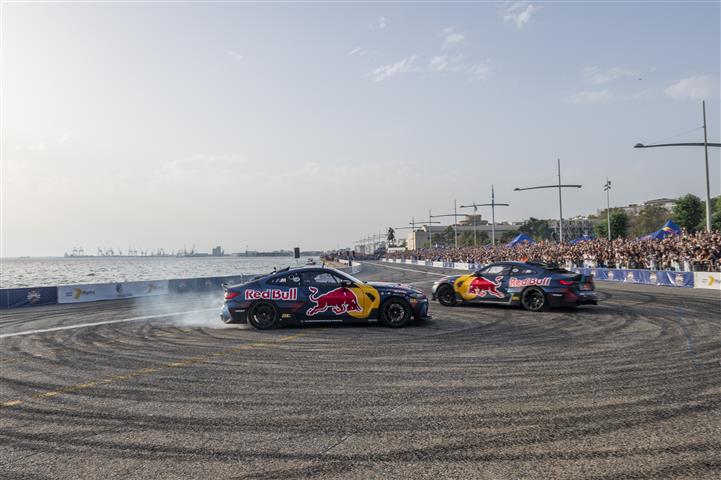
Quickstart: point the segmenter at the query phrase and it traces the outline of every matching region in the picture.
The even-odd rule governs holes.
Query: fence
[[[573,271],[586,274],[593,274],[595,279],[601,281],[674,287],[712,289],[721,290],[721,273],[715,272],[684,272],[649,270],[593,268],[574,268]],[[481,267],[480,264],[456,262],[445,262],[405,259],[383,259],[384,262],[398,263],[459,270],[474,271]]]

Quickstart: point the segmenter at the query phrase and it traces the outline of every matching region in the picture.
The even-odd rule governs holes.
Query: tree
[[[640,237],[658,230],[666,221],[669,218],[670,214],[666,209],[656,204],[648,204],[639,213],[638,215],[629,218],[631,226],[630,231],[632,237]]]
[[[705,228],[705,207],[700,198],[692,194],[686,194],[678,199],[672,210],[672,218],[677,224],[690,233],[695,233],[700,223]]]
[[[611,211],[610,219],[611,227],[611,235],[612,239],[626,237],[628,233],[629,225],[629,216],[622,210],[616,209]],[[595,224],[594,229],[595,235],[599,238],[608,238],[607,221],[603,221]]]
[[[391,227],[389,227],[387,233],[387,240],[389,245],[394,245],[395,241],[395,232],[393,228]]]
[[[508,230],[510,231],[506,231],[501,235],[500,242],[503,243],[507,243],[509,242],[519,234],[519,230]]]
[[[549,224],[548,220],[542,220],[531,217],[519,227],[518,232],[523,233],[537,240],[547,240],[553,238],[553,231]]]

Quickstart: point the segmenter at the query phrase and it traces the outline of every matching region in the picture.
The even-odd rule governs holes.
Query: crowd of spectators
[[[518,244],[514,246],[500,245],[466,246],[457,248],[447,247],[388,253],[388,258],[404,258],[409,259],[484,264],[500,261],[539,261],[569,267],[594,267],[686,271],[721,271],[721,233],[717,231],[711,232],[692,233],[669,236],[661,240],[617,239],[610,241],[606,239],[594,239],[573,244],[548,241]]]

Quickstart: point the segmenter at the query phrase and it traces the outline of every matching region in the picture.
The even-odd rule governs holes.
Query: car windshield
[[[345,272],[340,271],[334,269],[334,272],[340,276],[349,280],[355,283],[360,284],[364,283],[364,282],[360,280]]]

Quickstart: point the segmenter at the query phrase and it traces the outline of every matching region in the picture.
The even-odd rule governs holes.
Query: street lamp
[[[469,205],[461,205],[460,208],[474,208],[474,245],[476,245],[476,217],[477,207],[482,206],[491,206],[492,210],[492,244],[495,245],[495,206],[510,206],[506,203],[496,203],[495,201],[494,186],[492,185],[491,203],[481,204],[474,203]]]
[[[604,185],[604,190],[607,194],[607,230],[608,240],[611,241],[611,235],[610,212],[610,194],[611,186],[612,182],[606,178],[606,182]]]
[[[558,170],[558,185],[550,185],[540,186],[521,188],[516,187],[513,191],[520,191],[537,189],[552,188],[558,188],[559,200],[559,241],[563,243],[563,234],[562,223],[563,219],[562,206],[562,188],[582,188],[582,185],[571,184],[563,185],[561,182],[560,159],[557,160]]]
[[[721,143],[709,143],[707,140],[707,129],[706,116],[705,101],[702,101],[702,111],[703,121],[704,139],[704,143],[692,142],[645,145],[638,142],[633,148],[649,148],[660,147],[683,146],[703,146],[705,151],[705,169],[706,191],[706,230],[711,232],[711,208],[710,185],[708,159],[708,147],[721,147]]]
[[[435,218],[449,217],[453,217],[457,218],[457,213],[451,214],[435,215],[431,215],[429,210],[429,220]],[[456,249],[458,245],[457,238],[457,230],[454,225],[455,243]],[[431,222],[434,223],[442,223],[440,222]]]

